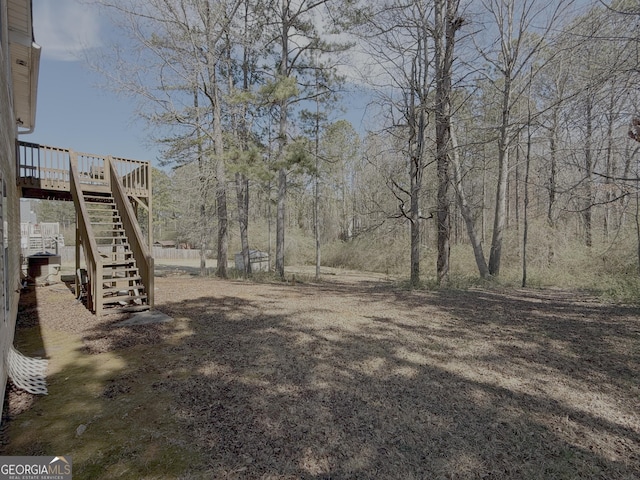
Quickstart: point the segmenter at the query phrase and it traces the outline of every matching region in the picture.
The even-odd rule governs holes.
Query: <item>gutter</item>
[[[33,133],[35,129],[36,119],[36,113],[37,95],[41,50],[41,46],[32,41],[30,49],[29,82],[30,84],[30,109],[31,123],[30,127],[22,131],[18,125],[18,134],[21,135]]]

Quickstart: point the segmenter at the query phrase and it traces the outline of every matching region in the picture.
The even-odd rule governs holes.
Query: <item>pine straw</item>
[[[137,388],[148,388],[148,399],[171,398],[166,410],[174,423],[170,443],[195,449],[199,459],[182,473],[182,478],[254,479],[439,478],[546,479],[550,478],[629,479],[640,477],[640,327],[637,308],[608,305],[572,293],[536,290],[408,292],[379,281],[347,282],[338,277],[318,285],[257,284],[249,282],[179,277],[157,279],[156,308],[176,318],[173,324],[115,328],[116,318],[86,316],[58,286],[39,290],[38,316],[41,328],[82,336],[85,355],[109,352],[128,358],[132,348],[154,347],[121,375],[105,383],[102,399],[124,398]],[[155,421],[137,424],[134,409],[125,418],[132,432],[143,429],[156,439],[165,435]],[[148,471],[148,478],[160,478],[161,460],[158,469]],[[84,466],[73,462],[79,473]]]

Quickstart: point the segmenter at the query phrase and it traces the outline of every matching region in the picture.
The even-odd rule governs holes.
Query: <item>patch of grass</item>
[[[49,395],[36,398],[33,406],[8,425],[9,444],[4,449],[3,455],[70,455],[73,460],[74,475],[78,478],[104,479],[119,478],[139,478],[170,479],[177,478],[195,464],[199,464],[197,455],[188,445],[179,443],[174,434],[178,421],[169,409],[172,401],[171,392],[158,389],[163,373],[149,364],[158,352],[153,346],[134,347],[120,352],[110,352],[93,355],[84,352],[81,338],[67,333],[32,328],[20,331],[18,348],[29,355],[39,343],[38,335],[42,335],[45,349],[52,356],[47,380]]]

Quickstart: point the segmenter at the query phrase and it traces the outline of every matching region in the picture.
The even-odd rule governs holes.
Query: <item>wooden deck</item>
[[[88,307],[98,315],[124,309],[147,309],[153,306],[154,291],[153,258],[149,252],[153,243],[152,236],[152,206],[151,167],[148,162],[76,152],[72,150],[23,142],[17,145],[17,185],[23,198],[30,198],[73,201],[76,212],[75,269],[78,274],[76,280],[76,294],[80,297],[85,294]],[[146,210],[146,239],[139,224],[138,206]],[[87,278],[85,282],[81,273],[84,268]]]
[[[17,185],[21,188],[21,197],[28,198],[63,200],[71,200],[70,185],[70,162],[74,161],[77,167],[83,191],[105,192],[109,191],[110,164],[113,164],[127,195],[147,203],[151,195],[151,171],[149,162],[129,159],[76,152],[72,150],[20,141],[18,145]]]

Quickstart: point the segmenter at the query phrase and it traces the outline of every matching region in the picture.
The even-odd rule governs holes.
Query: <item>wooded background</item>
[[[270,252],[276,273],[283,278],[285,264],[315,264],[318,276],[324,266],[387,272],[409,278],[410,284],[468,284],[484,279],[512,284],[570,286],[597,290],[622,299],[637,298],[639,284],[640,219],[639,116],[640,6],[637,1],[503,0],[464,1],[458,0],[360,2],[355,0],[154,0],[146,2],[100,0],[119,35],[94,65],[117,93],[132,95],[164,154],[153,177],[154,239],[180,242],[202,250],[202,272],[207,249],[216,252],[217,274],[224,277],[233,253],[255,249]],[[343,106],[355,101],[367,106],[361,126]],[[62,207],[43,207],[54,217]]]

